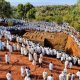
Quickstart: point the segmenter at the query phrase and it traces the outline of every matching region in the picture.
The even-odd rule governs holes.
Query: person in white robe
[[[36,66],[37,63],[34,59],[32,62],[32,65]]]
[[[13,50],[16,51],[17,49],[16,44],[13,44]]]
[[[21,55],[25,54],[24,53],[24,50],[22,46],[21,48]]]
[[[20,47],[19,43],[17,43],[17,47],[16,45],[18,51],[20,51]]]
[[[21,76],[24,77],[25,75],[25,67],[23,66],[21,66]]]
[[[57,51],[54,49],[53,48],[54,55],[57,55]]]
[[[35,61],[38,61],[38,58],[37,53],[34,52],[33,57]]]
[[[72,73],[71,78],[71,80],[75,80],[75,75],[76,74]]]
[[[76,74],[78,78],[78,80],[80,80],[80,69]]]
[[[25,56],[28,55],[28,51],[27,48],[24,48],[24,54]]]
[[[6,74],[6,79],[9,80],[13,80],[12,77],[11,71],[7,71],[9,72]]]
[[[9,45],[9,52],[12,53],[13,51],[13,49],[11,45]]]
[[[16,36],[16,41],[19,42],[19,38],[20,37]]]
[[[31,74],[30,68],[26,67],[25,69],[27,77],[29,77]]]
[[[62,54],[63,60],[66,60],[66,54],[64,53]]]
[[[73,64],[72,63],[70,60],[69,65],[70,70],[71,69]]]
[[[67,67],[66,69],[65,67],[63,71],[66,76],[68,71],[67,69]]]
[[[33,61],[33,57],[31,53],[28,54],[29,61]]]
[[[62,72],[59,76],[59,80],[63,80],[63,75]]]
[[[48,76],[48,72],[45,70],[44,69],[42,76],[43,74],[43,80],[46,80]]]
[[[46,54],[49,55],[50,55],[50,50],[48,49],[50,48],[46,49]]]
[[[45,50],[46,49],[42,48],[42,55],[45,55]]]
[[[72,59],[74,66],[76,64],[78,59],[77,58],[76,56],[73,56],[73,61]]]
[[[62,55],[61,57],[61,62],[65,61],[64,60],[64,57]]]
[[[54,80],[54,76],[53,78],[52,74],[46,78],[48,79],[46,80]]]
[[[43,59],[42,57],[39,57],[39,67],[42,67],[42,63]]]
[[[69,63],[70,62],[66,60],[65,63],[65,69],[68,68]]]
[[[3,47],[3,51],[6,47],[6,46],[5,42],[2,42]]]
[[[29,77],[25,76],[24,80],[33,80]]]
[[[9,41],[7,39],[6,48],[9,49]]]
[[[51,61],[49,64],[49,69],[52,73],[54,66],[52,62]]]
[[[60,59],[61,57],[61,52],[60,54],[57,50],[57,59]]]
[[[66,80],[71,80],[71,74],[69,72],[66,76]]]
[[[41,52],[40,57],[41,58],[43,59],[43,54]]]
[[[5,61],[8,65],[10,62],[10,57],[8,53],[6,53],[5,56]]]
[[[68,59],[70,61],[72,61],[72,57],[69,56]]]
[[[1,46],[1,50],[4,50],[4,46],[2,40],[0,46]]]
[[[30,49],[31,54],[35,53],[34,52],[34,50],[32,46]]]
[[[78,59],[78,64],[80,67],[80,59]]]
[[[66,80],[66,76],[63,71],[62,72],[59,76],[59,80]]]
[[[37,53],[41,54],[39,53],[41,53],[41,49],[40,46],[37,46]]]
[[[2,41],[0,39],[0,50],[2,50]]]

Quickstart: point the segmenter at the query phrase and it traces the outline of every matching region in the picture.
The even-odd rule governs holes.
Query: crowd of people
[[[64,24],[60,26],[57,24],[53,22],[28,22],[26,23],[22,26],[18,25],[18,26],[11,27],[7,27],[1,26],[0,29],[0,50],[4,50],[6,49],[11,53],[15,51],[19,51],[21,55],[26,56],[28,56],[29,61],[33,63],[31,64],[35,66],[38,65],[40,66],[38,67],[43,67],[43,58],[45,55],[50,56],[51,56],[58,59],[59,61],[60,59],[63,64],[64,62],[64,68],[60,75],[59,76],[59,80],[75,80],[76,76],[77,76],[79,80],[80,80],[80,70],[75,74],[76,73],[72,73],[72,74],[67,72],[68,67],[70,69],[71,69],[73,65],[77,65],[80,66],[80,58],[78,58],[78,57],[67,54],[65,52],[56,50],[54,49],[52,49],[48,47],[43,47],[40,45],[31,41],[30,40],[20,36],[16,35],[12,35],[9,30],[12,29],[16,29],[20,30],[25,29],[29,29],[42,31],[55,32],[67,31],[67,34],[71,35],[71,37],[73,37],[78,44],[79,46],[79,40],[77,39],[77,35],[79,33],[75,31],[77,30],[71,29],[69,25],[65,23]],[[24,80],[32,80],[31,75],[31,69],[27,66],[21,66],[21,76],[22,76]],[[52,74],[48,75],[48,73],[45,69],[42,74],[43,80],[54,80],[54,76]],[[5,55],[5,60],[6,64],[8,64],[9,66],[10,62],[10,55],[12,55],[6,52]],[[51,62],[50,61],[48,67],[51,72],[51,74],[54,70],[54,64]],[[12,80],[12,76],[11,71],[8,71],[8,73],[6,75],[7,80]],[[3,41],[2,38],[5,38],[6,41]],[[76,34],[74,34],[75,32]],[[12,42],[14,43],[11,43]]]
[[[0,18],[0,22],[3,22],[1,21],[6,22],[11,21],[15,23],[20,23],[15,25],[15,26],[6,27],[2,26],[3,29],[10,30],[20,30],[31,29],[40,31],[51,32],[65,32],[72,37],[73,37],[78,46],[80,47],[80,40],[78,36],[79,36],[79,32],[74,29],[73,27],[69,26],[69,24],[64,22],[62,22],[64,23],[60,25],[55,22],[47,22],[43,21],[39,22],[26,22],[23,20],[14,19],[10,19],[4,18],[5,19]],[[19,26],[19,24],[20,24],[20,25]],[[22,24],[22,25],[21,26],[21,24]]]

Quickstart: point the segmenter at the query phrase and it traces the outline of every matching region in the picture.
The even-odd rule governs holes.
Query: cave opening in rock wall
[[[44,39],[44,47],[54,48],[53,47],[52,45],[48,39]]]

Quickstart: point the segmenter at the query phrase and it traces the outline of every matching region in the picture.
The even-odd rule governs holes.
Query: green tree
[[[25,10],[24,14],[24,18],[26,18],[26,15],[28,11],[34,7],[32,4],[28,3],[27,2],[24,6],[24,12]]]
[[[36,12],[35,8],[30,9],[27,13],[26,16],[28,20],[31,19],[35,19],[35,12]]]
[[[59,24],[61,24],[63,21],[63,17],[61,16],[55,16],[55,21]]]
[[[20,19],[23,19],[24,15],[24,5],[22,4],[18,4],[17,9],[17,14]]]
[[[0,0],[0,17],[5,17],[10,18],[12,14],[12,9],[10,3],[4,0]]]

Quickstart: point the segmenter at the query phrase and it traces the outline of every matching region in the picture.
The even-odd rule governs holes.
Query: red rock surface
[[[57,50],[62,50],[66,51],[66,48],[68,50],[68,54],[72,54],[72,55],[80,57],[80,49],[77,44],[72,37],[67,35],[67,34],[63,32],[59,33],[53,33],[47,32],[43,32],[37,31],[29,30],[24,34],[24,38],[25,37],[31,40],[39,43],[44,46],[44,43],[45,37],[51,45],[51,48],[55,48]]]
[[[80,49],[77,44],[71,36],[68,36],[67,43],[65,48],[69,50],[70,54],[74,55],[75,56],[80,57]]]

